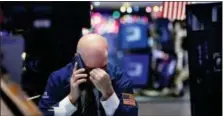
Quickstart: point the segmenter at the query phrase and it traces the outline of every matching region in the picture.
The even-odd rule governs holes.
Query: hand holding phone
[[[70,94],[76,94],[74,93],[78,92],[78,96],[74,98],[76,102],[78,100],[78,101],[79,107],[78,105],[80,112],[81,110],[82,114],[85,114],[86,113],[89,105],[90,104],[92,103],[95,104],[95,103],[92,102],[94,101],[94,94],[92,88],[93,88],[93,84],[90,81],[88,77],[90,76],[88,75],[87,74],[86,70],[81,70],[84,69],[85,69],[85,65],[82,58],[81,57],[81,56],[78,52],[75,56],[75,61],[77,64],[77,71],[78,69],[82,71],[82,73],[86,75],[86,77],[84,77],[84,81],[79,83],[77,84],[79,84],[79,88],[78,89],[74,87],[75,88],[73,93]],[[78,99],[80,97],[79,101]],[[75,103],[75,102],[71,102],[74,103]],[[92,110],[91,107],[90,109]]]
[[[78,99],[80,96],[80,84],[82,84],[86,82],[87,82],[87,74],[84,74],[85,70],[84,68],[78,69],[77,66],[78,68],[78,64],[76,61],[72,76],[70,80],[70,94],[68,96],[71,102],[71,103],[75,104]]]
[[[82,58],[81,57],[81,56],[78,52],[75,56],[75,61],[76,61],[78,65],[77,64],[77,69],[85,68],[85,65]],[[81,90],[83,90],[87,88],[87,87],[90,87],[91,83],[90,84],[89,79],[87,76],[87,80],[86,83],[79,84],[81,85],[79,86]],[[86,71],[84,73],[88,74],[86,72]],[[88,85],[89,85],[90,86],[88,86]]]

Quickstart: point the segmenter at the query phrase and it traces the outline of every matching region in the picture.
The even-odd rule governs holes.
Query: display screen
[[[120,46],[121,44],[120,48],[125,49],[129,49],[146,48],[148,46],[147,41],[148,36],[147,33],[148,25],[148,21],[146,17],[142,17],[130,15],[126,15],[120,19],[120,26],[119,39],[121,43]]]
[[[133,85],[136,86],[143,86],[147,85],[149,78],[149,68],[148,70],[149,64],[148,66],[149,62],[149,55],[137,54],[125,54],[123,60],[123,66],[122,66],[127,73],[128,76],[132,78]]]

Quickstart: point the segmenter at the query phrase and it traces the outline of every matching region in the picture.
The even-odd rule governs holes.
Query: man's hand
[[[103,100],[107,100],[114,92],[114,89],[113,89],[111,81],[109,75],[103,70],[99,68],[95,68],[97,69],[93,69],[90,73],[90,79],[97,89],[102,93],[103,99]]]
[[[87,74],[83,74],[83,73],[85,70],[84,68],[77,70],[77,63],[75,63],[75,65],[72,76],[70,80],[70,92],[68,96],[72,104],[75,104],[77,99],[78,99],[80,95],[80,91],[79,86],[80,84],[85,82],[87,81],[86,76],[87,78]]]

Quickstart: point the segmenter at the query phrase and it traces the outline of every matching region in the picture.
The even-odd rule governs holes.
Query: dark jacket
[[[76,61],[72,61],[72,62],[68,64],[64,67],[52,73],[49,78],[48,81],[45,91],[48,95],[48,99],[46,99],[42,98],[39,103],[39,106],[44,115],[54,115],[54,111],[52,111],[52,107],[56,105],[69,94],[70,90],[70,86],[69,82],[74,66],[74,62]],[[126,93],[133,94],[133,90],[132,85],[131,78],[118,67],[108,63],[107,68],[107,72],[110,76],[114,90],[118,97],[120,101],[120,103],[116,111],[115,112],[114,116],[138,116],[138,107],[136,102],[136,106],[123,104],[123,100],[122,93]],[[100,111],[101,116],[105,116],[105,113],[101,104],[100,105]],[[51,111],[48,110],[51,109]],[[75,115],[76,111],[74,114]]]

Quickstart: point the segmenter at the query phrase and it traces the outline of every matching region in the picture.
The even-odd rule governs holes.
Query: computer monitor
[[[119,39],[120,43],[119,44],[121,49],[124,50],[138,49],[147,48],[148,46],[148,34],[147,36],[148,28],[148,22],[146,18],[146,17],[135,16],[127,15],[120,19],[120,24]]]
[[[122,62],[123,62],[122,66],[124,70],[125,70],[127,75],[132,78],[133,86],[136,87],[142,87],[147,86],[149,79],[149,66],[150,62],[149,64],[150,59],[149,55],[145,54],[124,54],[124,56]]]

